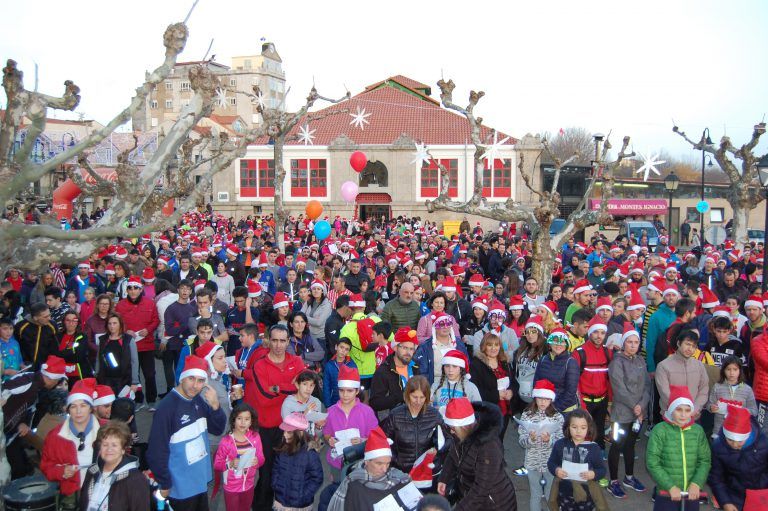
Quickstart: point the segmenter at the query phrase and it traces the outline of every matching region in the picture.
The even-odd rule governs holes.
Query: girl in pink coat
[[[264,464],[264,456],[261,442],[258,432],[257,414],[251,406],[245,403],[241,403],[231,412],[229,433],[221,439],[214,461],[214,469],[223,473],[223,485],[224,497],[227,511],[247,511],[251,509],[258,470]],[[246,467],[239,467],[240,458],[250,450],[254,451],[253,461]]]

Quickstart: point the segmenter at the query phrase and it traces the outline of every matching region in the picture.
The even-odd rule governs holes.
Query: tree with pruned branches
[[[764,198],[757,180],[757,163],[760,158],[754,154],[754,149],[758,144],[762,135],[766,132],[766,122],[760,122],[754,126],[752,135],[749,141],[737,148],[728,136],[724,135],[721,139],[719,145],[712,144],[703,132],[701,139],[697,142],[688,137],[685,132],[680,130],[678,126],[673,126],[673,132],[679,135],[695,149],[703,151],[713,155],[718,164],[728,177],[731,185],[726,198],[733,211],[733,237],[738,246],[742,246],[748,243],[748,220],[750,211],[756,207]]]
[[[532,273],[544,291],[550,288],[555,257],[566,241],[578,231],[595,224],[607,225],[613,221],[607,210],[607,197],[613,196],[614,170],[623,159],[633,157],[634,152],[627,152],[631,138],[626,136],[616,160],[609,162],[605,161],[611,146],[608,137],[593,164],[592,176],[588,187],[580,203],[568,217],[564,229],[554,236],[550,234],[550,226],[555,219],[560,217],[560,197],[557,188],[562,168],[575,160],[579,154],[573,154],[564,160],[554,154],[550,144],[546,139],[542,139],[541,148],[553,162],[554,180],[551,190],[539,190],[534,185],[532,177],[525,168],[525,157],[521,154],[518,167],[523,182],[536,198],[537,202],[532,206],[521,204],[512,197],[503,202],[491,203],[482,195],[482,186],[485,146],[488,141],[482,138],[482,118],[475,115],[474,110],[484,93],[471,90],[467,107],[460,106],[453,101],[453,91],[456,85],[451,81],[439,80],[437,84],[441,92],[440,97],[444,107],[457,112],[466,117],[469,123],[471,142],[475,146],[474,159],[474,183],[472,196],[465,202],[452,201],[448,196],[449,175],[447,169],[441,166],[442,191],[435,200],[426,202],[429,212],[443,210],[474,215],[506,222],[525,222],[530,226],[533,240]],[[587,203],[597,182],[602,183],[602,200],[598,209],[589,209]]]

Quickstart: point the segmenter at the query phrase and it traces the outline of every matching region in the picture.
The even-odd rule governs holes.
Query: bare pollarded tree
[[[677,133],[695,149],[700,150],[713,155],[719,166],[726,174],[730,180],[731,186],[726,197],[733,211],[733,237],[738,246],[742,246],[748,242],[748,225],[749,213],[765,198],[757,181],[757,163],[760,158],[754,154],[754,150],[758,144],[762,135],[766,133],[766,122],[760,122],[754,126],[750,140],[738,148],[734,146],[729,137],[725,135],[721,138],[719,146],[712,144],[706,135],[707,131],[703,132],[700,140],[696,142],[691,139],[677,126],[673,126],[673,132]],[[736,160],[742,161],[739,165]]]
[[[555,257],[566,241],[578,231],[592,225],[606,225],[612,223],[612,217],[607,211],[608,200],[602,200],[598,209],[588,208],[588,201],[597,183],[602,184],[602,198],[613,196],[614,170],[623,159],[633,157],[634,152],[626,152],[631,138],[626,136],[616,160],[609,162],[605,161],[612,146],[607,137],[593,166],[591,179],[583,198],[566,220],[566,224],[562,231],[552,237],[549,230],[553,220],[560,217],[560,196],[557,190],[562,168],[576,159],[579,155],[573,154],[563,161],[553,153],[551,146],[545,138],[542,142],[542,149],[553,162],[554,180],[550,190],[540,190],[535,187],[533,177],[526,169],[524,154],[520,154],[518,170],[525,185],[538,200],[534,205],[524,205],[510,198],[503,202],[489,202],[482,196],[485,146],[488,142],[482,138],[482,118],[475,116],[474,109],[485,93],[470,91],[468,106],[462,107],[454,103],[452,95],[455,85],[451,79],[447,82],[440,80],[437,84],[441,91],[441,100],[444,107],[455,111],[465,116],[469,123],[471,141],[475,147],[474,158],[474,184],[472,197],[466,202],[451,201],[448,196],[449,174],[445,166],[440,166],[442,186],[440,195],[433,201],[426,202],[429,211],[444,210],[476,215],[505,222],[525,222],[530,226],[533,240],[532,274],[540,284],[540,288],[546,291],[550,288]]]

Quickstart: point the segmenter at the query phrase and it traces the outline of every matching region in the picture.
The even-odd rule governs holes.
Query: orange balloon
[[[322,204],[316,200],[312,200],[307,203],[305,208],[305,212],[308,217],[313,220],[318,218],[322,214],[323,208]]]

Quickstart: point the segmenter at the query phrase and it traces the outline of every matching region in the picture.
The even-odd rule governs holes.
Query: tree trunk
[[[741,205],[741,201],[730,202],[733,212],[733,224],[731,237],[735,242],[737,247],[742,247],[748,243],[748,221],[750,210]]]
[[[556,252],[552,247],[551,238],[549,230],[549,226],[541,226],[533,239],[532,266],[531,276],[535,278],[539,285],[540,292],[546,293],[550,289],[552,278],[552,273]]]
[[[286,173],[283,162],[283,156],[284,134],[274,138],[274,148],[275,182],[274,215],[275,221],[275,236],[280,252],[284,253],[285,249],[284,228],[287,215],[284,208],[283,195],[283,186]]]

